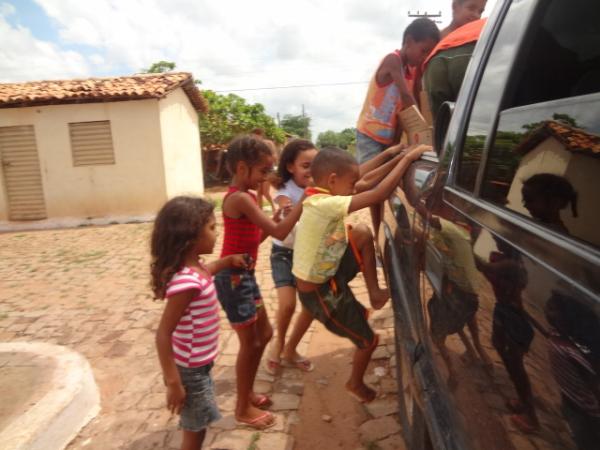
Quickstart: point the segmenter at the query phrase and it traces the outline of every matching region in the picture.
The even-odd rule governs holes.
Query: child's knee
[[[352,227],[352,238],[358,247],[360,247],[365,244],[369,244],[373,242],[373,235],[369,227],[364,224],[359,224]]]

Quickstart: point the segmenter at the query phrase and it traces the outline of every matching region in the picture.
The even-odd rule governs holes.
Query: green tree
[[[176,63],[167,61],[159,61],[154,63],[147,69],[142,69],[143,74],[144,73],[163,73],[171,71],[175,69],[176,65]]]
[[[202,94],[207,101],[209,109],[208,113],[199,113],[199,120],[201,137],[203,145],[216,144],[225,145],[237,135],[249,132],[256,128],[262,128],[265,132],[266,137],[281,144],[285,139],[285,132],[277,126],[273,118],[266,113],[263,105],[259,103],[249,105],[243,98],[233,94],[221,95],[209,90],[203,90]],[[177,63],[166,61],[159,61],[152,64],[148,69],[144,69],[143,73],[164,73],[175,69]],[[195,84],[201,84],[201,80],[195,79]]]
[[[579,124],[577,123],[576,119],[567,114],[553,113],[552,120],[556,121],[568,126],[575,128],[581,128]],[[522,128],[529,132],[536,130],[539,127],[548,121],[542,121],[523,125]]]
[[[336,132],[331,130],[328,130],[319,134],[317,140],[317,146],[320,147],[331,146],[335,146],[344,149],[348,149],[355,143],[356,133],[356,128],[346,128],[340,132]]]
[[[200,131],[203,144],[226,144],[237,135],[249,132],[256,128],[264,128],[266,137],[280,143],[284,142],[285,136],[283,130],[277,126],[273,118],[266,113],[263,105],[259,103],[249,104],[241,97],[235,94],[221,95],[209,90],[201,91],[209,106],[209,112],[200,115]]]
[[[280,127],[287,132],[293,135],[297,136],[301,138],[310,140],[311,138],[310,124],[311,120],[310,117],[303,115],[295,115],[285,114],[280,122]]]
[[[317,140],[317,146],[321,148],[329,146],[336,146],[337,148],[339,142],[338,135],[335,131],[327,130],[327,131],[319,133]]]

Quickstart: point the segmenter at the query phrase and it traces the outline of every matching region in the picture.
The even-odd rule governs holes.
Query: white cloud
[[[53,44],[35,39],[29,30],[19,26],[13,27],[0,15],[0,39],[2,43],[0,50],[0,81],[8,82],[38,80],[45,79],[86,77],[90,75],[90,70],[83,56],[73,51],[63,50]]]
[[[0,6],[0,16],[9,17],[7,16],[13,15],[16,11],[15,7],[11,4],[7,3],[1,3]]]
[[[293,2],[277,0],[222,0],[218,2],[207,0],[36,0],[56,26],[61,42],[43,45],[26,30],[9,26],[4,22],[0,31],[3,52],[10,48],[12,69],[7,72],[0,61],[1,77],[11,80],[89,75],[112,68],[128,68],[129,73],[136,72],[161,59],[177,62],[177,69],[191,71],[207,89],[238,89],[275,86],[362,81],[368,80],[380,59],[391,50],[400,47],[403,30],[409,22],[408,11],[416,11],[423,3],[419,0],[376,0],[368,2],[361,0],[297,0]],[[355,125],[366,89],[365,84],[333,87],[238,92],[250,101],[263,103],[270,114],[298,114],[302,104],[312,118],[314,135],[329,128],[338,130]],[[427,6],[432,12],[442,9],[448,22],[451,0],[431,0]],[[90,46],[89,56],[62,51],[58,45],[80,45]],[[27,57],[33,47],[37,56]],[[40,68],[31,75],[30,66]],[[8,44],[4,35],[12,37]]]

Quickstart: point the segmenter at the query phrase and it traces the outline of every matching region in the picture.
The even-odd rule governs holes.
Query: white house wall
[[[169,198],[182,194],[202,195],[204,188],[201,151],[198,123],[198,114],[192,106],[183,90],[179,88],[172,92],[165,98],[160,100],[159,104],[162,142],[165,173],[166,189]]]
[[[137,215],[154,213],[166,199],[158,106],[158,100],[132,101],[18,108],[0,110],[0,127],[23,125],[34,125],[48,218],[75,217],[101,217],[117,215]],[[101,121],[110,120],[115,158],[115,165],[81,166],[75,167],[73,163],[68,124],[74,122]],[[0,220],[7,220],[7,208],[4,182],[0,178]]]

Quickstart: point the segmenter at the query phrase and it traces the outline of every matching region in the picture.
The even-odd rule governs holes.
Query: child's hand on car
[[[408,147],[404,143],[400,143],[389,147],[384,151],[389,155],[390,158],[394,157],[400,153]]]
[[[405,150],[406,154],[405,158],[406,157],[413,161],[418,160],[423,153],[433,151],[432,146],[423,144],[416,144],[410,147]]]

